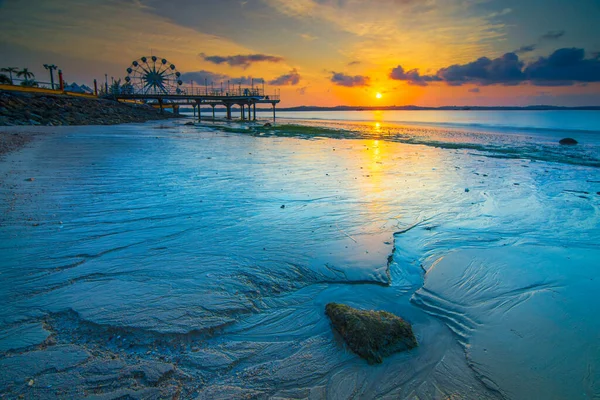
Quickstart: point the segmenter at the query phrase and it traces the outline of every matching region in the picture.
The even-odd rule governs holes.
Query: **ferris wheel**
[[[128,75],[125,77],[125,81],[130,85],[130,90],[136,94],[168,94],[181,93],[180,87],[183,83],[180,78],[181,74],[176,69],[175,65],[163,58],[161,59],[155,56],[143,57],[133,62],[127,70]]]

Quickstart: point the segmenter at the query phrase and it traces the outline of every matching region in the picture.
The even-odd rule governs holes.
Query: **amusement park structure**
[[[125,84],[107,95],[120,101],[134,101],[152,104],[162,109],[168,107],[172,108],[175,113],[179,113],[179,106],[188,105],[194,107],[194,114],[198,109],[198,119],[201,120],[201,106],[206,105],[211,106],[214,118],[216,105],[225,106],[227,119],[231,119],[232,106],[236,105],[240,107],[240,116],[242,120],[246,119],[246,107],[248,114],[248,119],[256,120],[256,104],[271,104],[273,109],[273,118],[275,119],[275,105],[280,102],[279,94],[266,95],[263,88],[255,87],[252,81],[251,87],[242,87],[241,84],[235,85],[221,83],[219,88],[215,88],[212,82],[209,88],[208,82],[204,81],[204,86],[188,86],[183,84],[180,73],[172,63],[165,59],[154,56],[140,58],[133,62],[127,70],[128,74],[125,79]]]

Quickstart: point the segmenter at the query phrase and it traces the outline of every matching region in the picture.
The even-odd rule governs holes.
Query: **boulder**
[[[346,305],[335,303],[326,304],[325,313],[330,319],[334,328],[343,338],[353,352],[365,359],[369,364],[381,363],[383,358],[393,353],[412,349],[418,345],[410,324],[399,317],[388,312],[382,311],[359,310]]]
[[[559,141],[559,144],[564,145],[575,145],[579,143],[575,140],[576,139],[571,138],[564,138]]]

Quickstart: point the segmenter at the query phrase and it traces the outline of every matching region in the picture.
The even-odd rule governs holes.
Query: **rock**
[[[575,145],[579,143],[575,140],[576,139],[571,138],[564,138],[559,141],[559,144],[564,145]]]
[[[330,319],[334,328],[344,339],[352,351],[365,359],[370,364],[382,362],[382,358],[396,352],[408,350],[419,345],[413,333],[411,325],[400,317],[384,311],[372,311],[356,309],[346,305],[335,303],[328,303],[324,312]]]
[[[34,178],[27,178],[26,181],[31,182],[32,182],[36,179]]]
[[[285,208],[285,205],[281,205],[280,208],[283,209]]]
[[[464,188],[466,189],[463,191],[468,192],[471,190],[469,188]]]
[[[264,124],[263,127],[272,127],[272,124],[267,122],[267,123]]]
[[[194,122],[187,122],[183,125],[190,126],[194,126]]]

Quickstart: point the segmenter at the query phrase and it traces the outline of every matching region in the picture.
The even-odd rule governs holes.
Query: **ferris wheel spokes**
[[[133,61],[131,66],[127,70],[128,74],[125,80],[131,87],[132,92],[138,94],[167,94],[180,93],[179,87],[183,83],[180,78],[181,74],[176,69],[175,65],[170,63],[165,59],[160,59],[154,55],[150,57],[142,57],[138,60]]]

